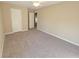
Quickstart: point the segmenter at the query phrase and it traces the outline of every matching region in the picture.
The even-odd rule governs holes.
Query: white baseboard
[[[79,44],[71,41],[63,37],[61,37],[55,34],[50,33],[44,30],[38,29],[39,30],[48,34],[56,37],[63,40],[75,45],[79,46]]]
[[[17,32],[8,32],[10,33],[5,33],[5,35],[7,35],[12,34]],[[27,30],[21,30],[24,31],[29,31]],[[18,32],[20,32],[19,30]]]
[[[10,33],[5,33],[5,35],[7,35],[15,33],[16,32],[8,32]]]

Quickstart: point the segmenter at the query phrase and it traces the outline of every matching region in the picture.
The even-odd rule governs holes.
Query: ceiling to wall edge
[[[27,9],[31,12],[36,12],[40,9],[48,7],[54,5],[60,4],[64,2],[65,1],[60,1],[60,2],[53,4],[46,6],[33,10],[35,9],[31,9],[29,8]]]
[[[22,7],[26,7],[27,8],[29,12],[37,12],[39,9],[44,8],[45,8],[52,5],[59,4],[64,1],[60,1],[58,2],[53,4],[49,4],[49,5],[38,8],[33,8],[35,9],[27,7],[22,5],[14,4],[13,5],[21,6]],[[8,4],[12,4],[11,3],[7,3],[3,1],[0,2],[1,3]],[[27,1],[26,0],[26,2],[27,2]]]

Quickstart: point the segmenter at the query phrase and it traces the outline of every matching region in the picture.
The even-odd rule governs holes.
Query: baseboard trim
[[[79,44],[71,41],[65,38],[59,36],[55,34],[50,33],[44,30],[38,29],[39,30],[43,32],[56,37],[65,41],[75,45],[78,46],[79,46]]]
[[[5,33],[5,35],[7,35],[17,33],[17,32],[8,32],[10,33]],[[29,31],[27,30],[21,30],[24,31]],[[17,31],[19,32],[21,31]]]
[[[16,32],[8,32],[10,33],[5,33],[5,35],[7,35],[15,33]]]

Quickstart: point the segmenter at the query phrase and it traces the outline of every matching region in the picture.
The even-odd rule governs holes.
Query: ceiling
[[[2,3],[14,4],[24,6],[30,9],[36,10],[40,8],[48,6],[54,4],[60,3],[60,1],[2,1]],[[33,6],[33,2],[40,2],[40,6],[39,7],[35,7]]]

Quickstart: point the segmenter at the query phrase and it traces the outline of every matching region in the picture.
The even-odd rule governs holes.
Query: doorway
[[[34,28],[37,28],[37,13],[34,13]]]
[[[29,26],[29,30],[30,29],[34,28],[34,13],[33,12],[29,12],[29,24],[28,22]]]
[[[32,12],[28,12],[30,13],[27,15],[29,15],[28,22],[28,27],[29,31],[30,29],[34,29],[35,28],[36,30],[37,26],[37,13]]]

